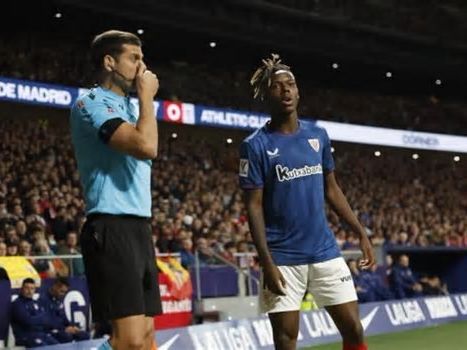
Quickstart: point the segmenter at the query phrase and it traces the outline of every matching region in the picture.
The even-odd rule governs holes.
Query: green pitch
[[[367,338],[369,350],[460,350],[467,350],[467,321],[462,321],[433,327],[381,335],[371,336]],[[301,350],[342,350],[341,343],[330,344],[303,348]]]

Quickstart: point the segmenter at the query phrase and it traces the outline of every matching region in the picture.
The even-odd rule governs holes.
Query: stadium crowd
[[[417,0],[413,1],[400,1],[396,0],[384,1],[339,0],[335,1],[303,0],[265,0],[275,5],[312,13],[325,18],[340,19],[346,22],[371,26],[380,30],[384,29],[398,32],[415,34],[420,36],[434,38],[445,41],[456,42],[465,41],[465,4],[458,0],[451,0],[442,2]]]
[[[66,125],[55,125],[49,121],[32,118],[24,122],[0,120],[0,256],[28,256],[42,277],[82,275],[84,271],[82,260],[40,259],[44,256],[79,254],[79,233],[85,218],[79,178]],[[339,182],[375,246],[436,246],[467,247],[466,189],[467,179],[465,165],[436,157],[413,160],[400,151],[388,152],[377,158],[368,148],[345,147],[338,145],[335,154]],[[160,253],[180,252],[183,266],[189,267],[195,262],[194,249],[198,250],[202,265],[218,263],[217,254],[230,261],[237,262],[236,254],[254,252],[240,190],[237,185],[237,148],[239,139],[232,145],[219,147],[219,140],[205,140],[193,131],[181,131],[179,138],[161,144],[160,155],[153,165],[152,187],[154,248]],[[465,134],[464,122],[467,118],[467,108],[461,103],[442,100],[433,96],[423,98],[382,95],[377,93],[324,88],[297,72],[302,99],[300,108],[303,115],[334,121]],[[233,64],[231,71],[218,66],[184,62],[164,61],[153,65],[162,83],[158,98],[242,109],[261,111],[261,107],[253,102],[248,84],[251,72]],[[87,60],[75,54],[77,47],[65,43],[58,52],[53,38],[39,40],[34,35],[17,38],[2,38],[0,44],[0,76],[82,86],[89,86],[90,78],[82,72],[87,71]],[[335,213],[328,209],[327,216],[342,250],[358,248],[358,236],[339,221]],[[400,297],[401,292],[389,291]]]
[[[415,160],[396,151],[383,153],[381,157],[376,157],[364,147],[348,149],[336,144],[335,155],[339,181],[351,204],[367,231],[374,245],[431,246],[467,247],[466,188],[466,167],[461,163],[426,157]],[[160,252],[181,252],[184,264],[193,264],[193,247],[200,249],[202,262],[207,263],[214,262],[213,251],[233,261],[235,253],[252,251],[253,247],[240,191],[237,185],[236,144],[227,145],[216,140],[202,140],[197,131],[181,127],[178,139],[162,143],[160,155],[153,165],[152,187],[153,207],[152,222],[155,248]],[[79,179],[68,133],[44,120],[35,119],[25,122],[0,122],[0,131],[4,139],[0,146],[0,256],[39,256],[59,254],[79,254],[78,235],[85,219]],[[75,274],[82,274],[83,268],[79,260],[69,263],[34,258],[34,265],[43,276],[51,277],[67,275],[72,268]],[[329,210],[328,218],[339,245],[344,250],[358,247],[358,238],[351,230],[339,221],[335,213]]]
[[[299,70],[296,73],[301,94],[300,113],[305,116],[333,121],[424,131],[467,134],[464,127],[467,117],[467,106],[461,101],[446,100],[433,96],[412,96],[382,95],[375,92],[344,89],[326,88],[322,86],[306,73]],[[161,82],[161,88],[158,94],[158,98],[262,112],[263,108],[253,101],[249,80],[256,66],[246,67],[241,64],[233,64],[231,69],[227,70],[222,66],[210,63],[205,64],[155,59],[147,65],[156,71]],[[74,52],[86,52],[85,47],[63,43],[60,51],[56,51],[56,43],[52,39],[48,41],[42,38],[24,36],[19,38],[8,38],[0,39],[0,76],[64,84],[72,86],[89,87],[93,84],[88,67],[89,58],[74,54]],[[449,123],[440,123],[440,120],[449,120]]]

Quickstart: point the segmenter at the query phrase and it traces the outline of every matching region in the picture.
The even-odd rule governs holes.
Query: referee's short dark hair
[[[93,68],[96,73],[100,72],[103,67],[103,59],[106,55],[110,55],[114,57],[118,56],[122,51],[122,45],[127,44],[131,45],[142,46],[142,43],[139,37],[133,33],[115,30],[109,30],[95,36],[91,44],[91,57]]]

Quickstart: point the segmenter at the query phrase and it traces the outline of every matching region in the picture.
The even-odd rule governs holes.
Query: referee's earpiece
[[[104,65],[107,72],[113,73],[117,75],[121,78],[129,82],[131,82],[134,80],[128,78],[119,72],[115,67],[115,60],[112,56],[108,55],[106,55],[104,59]]]

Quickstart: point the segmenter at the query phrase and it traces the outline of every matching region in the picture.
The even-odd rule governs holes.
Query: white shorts
[[[279,296],[264,288],[263,281],[260,296],[261,313],[270,313],[300,310],[301,303],[306,293],[307,289],[311,292],[317,305],[321,307],[341,304],[357,300],[357,296],[352,277],[349,269],[345,261],[341,256],[330,260],[318,263],[305,265],[277,266],[286,281],[285,296]]]

